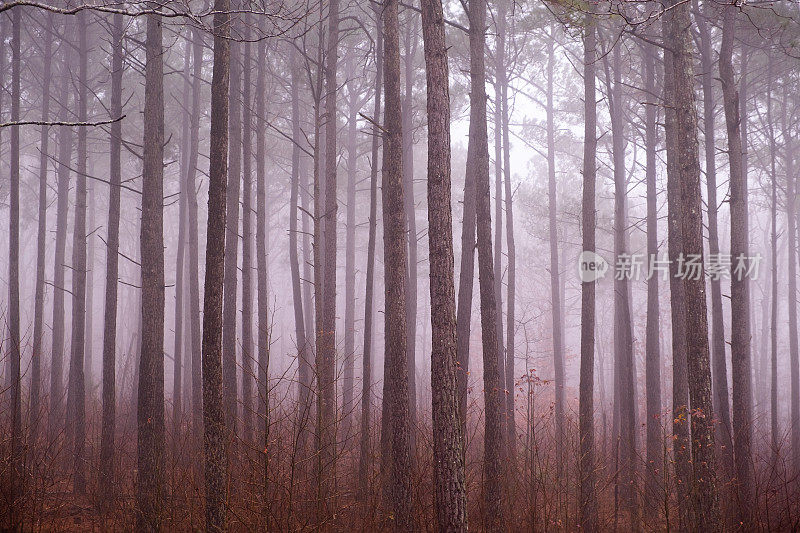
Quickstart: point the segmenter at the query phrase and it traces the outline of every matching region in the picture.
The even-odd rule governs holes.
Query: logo
[[[581,281],[587,283],[593,282],[604,277],[609,269],[608,263],[599,255],[591,251],[582,251],[578,258],[578,274]]]

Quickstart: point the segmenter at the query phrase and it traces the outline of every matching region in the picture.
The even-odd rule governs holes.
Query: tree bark
[[[428,158],[428,207],[432,341],[431,354],[431,374],[434,469],[434,495],[438,530],[452,532],[467,531],[467,513],[463,427],[460,420],[457,380],[457,341],[454,278],[454,261],[451,202],[450,158],[450,120],[449,77],[442,0],[423,0],[422,5],[422,21],[427,87]]]
[[[704,16],[696,16],[700,37],[700,54],[702,70],[701,81],[703,97],[703,119],[704,133],[705,169],[707,188],[708,232],[709,253],[713,255],[720,253],[718,223],[718,211],[716,169],[716,145],[713,59],[712,54],[712,41]],[[709,281],[711,287],[712,343],[712,378],[714,407],[720,421],[716,433],[719,438],[720,457],[727,477],[732,478],[734,465],[729,396],[721,283],[720,276],[711,276]]]
[[[252,299],[252,200],[252,121],[251,94],[251,73],[250,16],[246,13],[244,17],[244,37],[242,103],[242,174],[243,178],[242,233],[242,413],[243,437],[246,443],[252,443],[253,410],[252,406],[253,360],[253,345],[252,322],[253,318]]]
[[[742,271],[736,272],[739,262],[749,262],[749,225],[747,176],[743,167],[743,150],[740,126],[740,106],[732,59],[736,21],[734,6],[725,6],[723,14],[723,28],[719,62],[719,68],[722,87],[728,144],[728,154],[730,173],[731,254],[734,262],[734,272],[731,278],[731,348],[733,395],[733,433],[736,482],[738,522],[745,528],[752,528],[753,494],[755,483],[751,451],[752,441],[752,383],[750,319],[750,292],[748,275]],[[788,216],[793,219],[794,194],[791,175],[787,184]],[[793,233],[794,220],[789,220],[789,234]]]
[[[78,494],[85,493],[85,398],[84,365],[86,304],[86,237],[87,189],[86,179],[87,169],[87,128],[78,128],[77,152],[78,156],[72,258],[72,333],[67,404],[67,433],[73,455],[73,465],[74,473],[73,490]],[[77,85],[78,118],[80,122],[86,122],[88,113],[88,54],[87,33],[88,29],[87,14],[81,13],[77,14],[79,41],[79,79]]]
[[[484,522],[486,530],[496,530],[505,526],[502,504],[503,442],[504,438],[502,425],[504,398],[502,381],[500,377],[499,354],[497,335],[497,301],[495,295],[491,226],[491,212],[485,79],[486,0],[469,0],[470,34],[470,137],[475,145],[472,162],[475,170],[476,212],[476,225],[480,298],[485,409],[484,454],[484,486],[483,490]]]
[[[355,342],[355,257],[356,223],[355,219],[356,211],[356,180],[358,155],[357,136],[357,123],[359,104],[355,86],[351,52],[347,57],[348,95],[349,104],[347,132],[347,200],[346,223],[345,264],[345,309],[344,332],[344,371],[342,416],[345,422],[342,434],[344,439],[349,440],[353,413]]]
[[[208,217],[202,352],[203,402],[206,514],[206,530],[214,532],[226,531],[226,489],[227,449],[224,407],[223,403],[222,332],[222,296],[225,262],[226,205],[228,141],[228,115],[230,80],[230,14],[230,0],[214,0],[214,60],[211,93],[211,138],[210,149]]]
[[[382,187],[384,246],[385,306],[385,366],[384,375],[386,395],[383,400],[386,405],[389,418],[390,447],[391,453],[386,481],[387,502],[394,515],[394,530],[409,531],[415,528],[412,479],[410,403],[408,380],[405,286],[408,264],[402,163],[403,149],[402,109],[400,85],[400,61],[398,0],[385,0],[383,12],[384,36],[384,58],[386,62],[384,136]]]
[[[111,125],[109,174],[110,178],[107,240],[106,281],[103,348],[103,411],[101,435],[100,466],[100,493],[107,501],[113,501],[114,479],[114,450],[116,419],[116,350],[119,261],[119,239],[121,188],[121,161],[122,123],[118,121]],[[121,116],[122,110],[123,42],[124,35],[123,15],[115,14],[113,18],[112,38],[112,79],[110,111],[113,117]]]
[[[382,20],[383,6],[377,3],[372,6],[376,19],[375,58],[376,67],[371,154],[370,187],[370,202],[365,291],[364,335],[362,371],[361,421],[359,464],[359,500],[366,503],[369,487],[368,483],[370,456],[370,439],[372,380],[372,339],[375,257],[377,218],[377,192],[378,154],[382,137],[379,129],[383,78],[383,24]]]
[[[661,406],[661,365],[660,340],[659,279],[656,274],[647,279],[647,308],[645,349],[646,413],[646,437],[647,491],[644,499],[649,514],[658,509],[660,478],[663,474],[663,446]],[[653,105],[645,105],[646,199],[646,213],[647,251],[649,260],[654,261],[658,255],[658,218],[656,173],[658,143],[657,138],[657,108]],[[656,95],[656,78],[655,73],[656,51],[653,45],[643,44],[643,66],[644,92],[647,97]]]
[[[231,14],[230,66],[229,115],[228,173],[227,178],[225,252],[223,300],[223,337],[222,341],[223,373],[223,391],[225,410],[225,425],[231,436],[236,435],[238,418],[237,356],[236,352],[237,342],[237,308],[239,237],[242,147],[242,104],[241,100],[242,74],[240,43],[242,25],[239,21],[239,14]],[[234,0],[232,7],[237,10],[238,2]]]
[[[562,312],[557,219],[557,198],[555,148],[555,135],[553,94],[555,51],[555,35],[550,36],[547,46],[547,55],[546,129],[548,176],[548,206],[550,271],[551,323],[553,347],[553,359],[555,379],[555,442],[563,444],[565,435],[564,428],[565,409],[564,386],[564,354],[562,332]],[[560,474],[564,464],[564,446],[558,446],[557,468]]]
[[[65,324],[64,310],[65,282],[66,243],[68,220],[71,158],[73,146],[73,133],[72,128],[61,126],[59,132],[58,145],[57,196],[56,235],[54,257],[54,282],[52,334],[50,398],[48,425],[48,434],[51,439],[55,438],[60,432],[64,422],[63,371]],[[72,45],[65,46],[62,68],[59,100],[64,103],[63,119],[68,121],[71,117],[68,111],[69,107],[70,84],[69,67],[72,61]],[[69,25],[65,24],[63,28],[68,29]]]
[[[693,523],[702,524],[713,530],[720,529],[720,519],[716,489],[716,465],[706,305],[704,270],[701,265],[698,280],[691,276],[683,280],[686,333],[686,347],[689,393],[692,411],[691,421],[693,486],[692,499],[694,510]],[[689,5],[669,1],[673,12],[669,25],[669,40],[674,50],[672,60],[679,187],[680,192],[682,241],[681,250],[684,258],[696,257],[702,261],[703,251],[702,219],[697,134],[697,116],[695,106],[693,52],[690,32]]]
[[[409,413],[411,424],[411,442],[413,451],[416,442],[415,433],[417,414],[416,355],[418,288],[418,249],[414,186],[414,150],[413,127],[413,91],[415,80],[415,62],[417,48],[418,28],[416,13],[409,9],[408,14],[413,20],[413,25],[406,21],[404,66],[405,86],[402,123],[404,133],[402,159],[405,216],[407,220],[408,242],[408,269],[406,283],[406,323],[409,400]]]
[[[598,531],[598,522],[595,486],[594,429],[594,362],[595,340],[595,281],[584,281],[581,285],[581,347],[579,392],[580,484],[580,524],[585,531]],[[582,251],[594,252],[596,248],[596,200],[595,196],[596,184],[597,113],[596,108],[596,35],[595,18],[589,12],[585,16],[583,43],[584,118],[583,190],[582,195]]]
[[[164,107],[163,90],[162,22],[159,15],[147,15],[147,21],[143,151],[141,250],[142,293],[141,308],[142,326],[137,419],[138,428],[137,531],[159,531],[162,526],[165,494],[164,455],[165,426],[164,413],[164,305],[163,196]]]
[[[49,147],[49,127],[45,124],[41,128],[39,148],[39,182],[37,240],[37,265],[34,304],[34,323],[30,394],[30,442],[35,448],[38,435],[41,412],[40,402],[41,390],[41,361],[42,349],[45,277],[45,257],[47,233],[46,222],[47,200],[47,187]],[[53,33],[53,13],[48,13],[45,17],[45,39],[43,55],[43,68],[41,93],[42,101],[42,121],[46,123],[50,119],[49,115],[52,72],[52,39],[48,37]]]
[[[16,509],[17,499],[23,497],[25,484],[21,398],[22,393],[21,376],[20,304],[19,281],[20,182],[20,135],[19,126],[13,126],[11,130],[10,178],[9,247],[8,279],[9,287],[8,313],[10,373],[11,421],[11,508],[9,529],[22,528],[16,522],[21,514],[21,510]],[[11,121],[19,121],[21,93],[20,85],[22,8],[18,7],[12,11],[12,54],[11,67],[12,71],[11,90]]]

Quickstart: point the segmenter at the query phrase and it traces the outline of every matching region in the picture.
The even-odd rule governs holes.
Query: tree
[[[716,466],[706,304],[704,271],[700,265],[699,277],[689,276],[683,281],[684,291],[683,297],[686,329],[686,344],[689,396],[692,412],[691,419],[693,484],[692,489],[693,523],[701,523],[712,529],[718,529],[720,520],[716,490]],[[668,22],[667,42],[672,43],[672,77],[675,114],[675,147],[678,158],[677,173],[673,172],[673,179],[677,178],[680,195],[670,202],[670,209],[677,207],[676,199],[681,204],[681,251],[684,259],[703,256],[702,218],[697,133],[697,118],[693,85],[694,69],[688,5],[669,1],[673,12]]]
[[[229,167],[227,176],[226,205],[225,262],[224,272],[222,352],[223,360],[223,392],[225,408],[225,424],[231,435],[235,435],[237,430],[238,393],[237,386],[237,359],[236,355],[237,339],[237,299],[239,239],[240,197],[242,174],[242,72],[240,44],[242,27],[238,12],[231,15],[230,72],[229,106],[230,112],[228,126],[229,130],[228,161]],[[232,5],[235,9],[241,7],[239,0],[234,0]]]
[[[434,494],[438,527],[440,531],[467,531],[467,513],[464,456],[465,445],[463,427],[460,420],[457,380],[457,337],[455,311],[454,262],[451,207],[450,160],[450,119],[449,76],[442,4],[440,0],[424,0],[422,4],[422,22],[427,85],[428,143],[428,206],[432,340],[431,357],[431,375],[434,451]]]
[[[661,406],[661,376],[659,286],[658,276],[650,276],[647,283],[647,311],[645,339],[646,365],[646,436],[647,492],[644,499],[650,510],[655,509],[659,485],[658,481],[664,467],[663,460],[663,449]],[[647,249],[648,258],[652,261],[658,256],[657,188],[656,181],[657,133],[656,125],[657,109],[655,105],[645,105],[646,194],[646,215]],[[644,91],[648,98],[656,95],[655,69],[656,51],[654,45],[646,43],[642,45]]]
[[[705,17],[696,15],[700,37],[700,55],[702,70],[701,80],[703,99],[703,121],[705,164],[705,173],[707,186],[708,238],[709,253],[719,258],[720,251],[719,241],[717,188],[715,112],[712,40]],[[725,333],[722,302],[721,281],[718,276],[710,276],[711,296],[712,381],[715,411],[719,415],[720,421],[717,431],[719,439],[720,457],[724,466],[726,476],[730,478],[733,474],[733,451],[731,426],[725,341]]]
[[[737,505],[739,522],[746,527],[752,527],[753,488],[755,483],[751,451],[752,439],[752,388],[750,344],[750,294],[748,277],[740,271],[731,275],[731,347],[733,390],[733,430],[737,493],[739,500]],[[732,60],[736,23],[735,6],[725,6],[723,13],[723,30],[719,61],[719,68],[722,87],[728,144],[728,154],[730,174],[731,254],[737,263],[749,257],[749,228],[747,175],[743,166],[743,149],[740,125],[740,106]],[[794,231],[790,224],[789,232]]]
[[[110,176],[107,244],[105,309],[104,315],[103,366],[102,374],[103,392],[103,412],[101,436],[100,467],[100,479],[101,493],[109,500],[113,497],[114,455],[114,448],[116,420],[116,371],[117,309],[119,262],[119,229],[120,223],[122,123],[118,121],[111,125],[109,177]],[[121,116],[122,111],[123,40],[124,36],[123,17],[120,13],[113,16],[112,38],[112,80],[110,113],[114,116]]]
[[[157,531],[161,528],[165,492],[164,471],[164,449],[165,431],[164,408],[164,303],[163,194],[164,107],[163,88],[162,23],[159,15],[148,15],[147,20],[143,154],[141,248],[142,295],[141,306],[142,325],[137,418],[138,433],[137,530]]]
[[[214,57],[211,100],[211,133],[209,175],[209,197],[203,327],[202,360],[205,484],[206,508],[206,530],[214,532],[226,530],[226,517],[225,500],[227,461],[225,414],[223,403],[222,378],[222,294],[225,264],[225,249],[220,245],[225,239],[228,139],[228,115],[230,80],[230,28],[230,0],[214,0]]]
[[[48,160],[49,156],[49,128],[46,123],[49,119],[50,100],[52,73],[52,40],[48,37],[54,30],[53,13],[47,13],[45,23],[45,31],[48,36],[45,40],[43,53],[44,67],[42,77],[42,120],[45,124],[41,125],[41,133],[39,145],[40,156],[39,161],[39,180],[36,283],[35,288],[33,347],[31,366],[30,407],[30,422],[31,428],[30,441],[35,447],[37,439],[40,415],[41,367],[44,304],[46,229]]]
[[[596,531],[598,527],[597,507],[595,486],[594,431],[594,393],[595,309],[595,281],[583,281],[581,288],[581,347],[579,397],[580,479],[580,525],[587,531]],[[586,13],[584,23],[583,48],[584,109],[584,138],[582,212],[581,218],[582,236],[582,250],[594,253],[596,246],[596,208],[595,204],[596,176],[596,149],[597,145],[596,126],[597,121],[595,64],[596,60],[596,34],[595,19],[591,13]]]
[[[9,227],[9,287],[8,320],[9,336],[11,416],[11,509],[9,529],[19,527],[14,523],[16,499],[24,493],[24,463],[21,398],[22,393],[21,378],[20,300],[19,289],[20,175],[20,126],[13,126],[11,133],[11,159]],[[21,55],[21,34],[22,18],[21,7],[12,11],[12,58],[11,117],[12,121],[19,121],[21,92],[20,85]]]
[[[370,187],[370,201],[365,293],[364,336],[362,374],[361,419],[359,461],[359,498],[362,502],[366,501],[368,490],[368,477],[370,450],[370,435],[371,407],[370,402],[372,386],[372,337],[376,235],[377,223],[377,190],[378,156],[381,139],[379,124],[380,119],[383,76],[383,5],[377,3],[372,6],[376,19],[375,58],[376,67],[371,152]]]
[[[504,439],[502,424],[504,399],[499,362],[500,356],[497,339],[497,302],[495,295],[492,248],[488,142],[487,127],[485,78],[486,0],[469,0],[470,36],[470,137],[475,143],[472,164],[475,169],[476,211],[476,229],[478,257],[485,406],[484,455],[484,504],[487,511],[484,517],[485,527],[490,530],[503,527],[501,482]]]
[[[386,483],[386,497],[394,516],[394,526],[398,531],[414,530],[415,521],[412,491],[411,430],[408,378],[406,322],[405,282],[408,265],[402,162],[403,137],[400,80],[400,61],[398,0],[385,0],[383,9],[384,43],[383,51],[386,71],[384,90],[385,103],[382,189],[384,244],[385,314],[385,362],[384,379],[386,383],[384,401],[387,405],[390,455]]]
[[[79,127],[78,131],[77,148],[78,157],[72,256],[72,330],[67,403],[67,429],[73,455],[74,480],[73,488],[76,493],[83,494],[85,490],[85,398],[84,365],[86,304],[86,261],[87,167],[87,132],[85,127]],[[77,27],[79,40],[78,50],[79,56],[79,77],[77,88],[78,117],[80,122],[86,122],[88,114],[88,53],[87,34],[88,30],[87,13],[82,12],[77,15],[78,19]]]

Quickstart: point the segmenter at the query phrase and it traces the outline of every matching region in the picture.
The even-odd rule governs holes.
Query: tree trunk
[[[400,61],[398,0],[385,0],[383,14],[385,40],[383,52],[386,63],[384,137],[382,188],[384,243],[385,306],[385,366],[384,375],[386,395],[384,399],[389,417],[388,425],[391,455],[386,480],[387,503],[394,514],[394,528],[399,531],[413,531],[415,523],[412,480],[410,401],[408,383],[405,286],[408,265],[402,164],[403,148],[402,110],[400,84]],[[330,233],[326,233],[326,239],[330,239]]]
[[[336,476],[336,399],[335,380],[336,338],[335,334],[336,322],[337,224],[338,203],[337,198],[337,95],[338,91],[337,76],[339,33],[339,0],[332,0],[329,4],[327,46],[324,68],[325,96],[325,200],[322,230],[324,234],[323,253],[324,260],[321,310],[322,320],[317,352],[318,408],[317,450],[321,467],[319,475],[321,502],[325,510],[322,519],[333,514],[333,500]]]
[[[712,258],[720,253],[718,230],[718,210],[716,168],[715,120],[714,83],[712,40],[707,27],[706,19],[702,16],[697,16],[701,47],[700,54],[702,70],[701,81],[703,97],[703,119],[704,131],[705,171],[707,186],[708,224],[708,247]],[[719,417],[719,422],[716,433],[719,438],[719,451],[726,477],[733,478],[733,452],[728,384],[723,311],[720,276],[710,276],[712,317],[712,376],[714,408]]]
[[[63,375],[64,341],[65,330],[64,303],[66,290],[65,282],[66,242],[68,221],[70,178],[73,137],[72,127],[60,126],[58,142],[57,197],[56,234],[54,257],[54,279],[51,364],[50,401],[48,423],[48,432],[50,439],[54,439],[60,432],[64,422]],[[72,59],[72,46],[68,45],[64,47],[59,101],[63,103],[62,119],[69,120],[70,116],[69,112],[70,78],[68,74]],[[67,31],[71,28],[65,23],[64,27]]]
[[[555,35],[550,35],[547,46],[548,59],[547,64],[546,123],[547,131],[548,199],[550,270],[550,290],[552,315],[551,321],[553,348],[553,359],[555,378],[555,442],[563,443],[565,438],[564,425],[565,411],[564,384],[564,354],[562,333],[562,310],[557,221],[557,199],[555,147],[555,135],[553,93],[555,53]],[[560,474],[564,465],[564,446],[558,446],[557,468]],[[551,26],[553,33],[556,26]]]
[[[749,279],[744,271],[735,272],[741,263],[749,262],[749,226],[747,176],[743,167],[743,150],[740,126],[740,106],[732,60],[736,21],[736,7],[724,7],[722,44],[720,49],[719,66],[722,87],[728,144],[728,155],[730,171],[731,252],[734,262],[734,272],[731,278],[731,351],[733,387],[733,432],[736,479],[738,522],[746,528],[752,527],[753,493],[755,482],[751,451],[752,437],[752,384],[750,320],[750,300]],[[794,193],[791,175],[787,186],[789,234],[793,234],[794,216],[793,209]]]
[[[181,160],[179,186],[179,207],[178,238],[176,258],[176,266],[174,332],[173,369],[173,458],[178,458],[178,447],[183,407],[182,403],[183,347],[184,336],[183,329],[183,314],[185,298],[184,285],[186,246],[186,215],[188,191],[186,189],[185,179],[187,172],[189,154],[190,134],[189,113],[182,113]],[[189,101],[191,88],[190,83],[191,52],[190,39],[186,38],[184,45],[183,90],[182,95],[183,101]]]
[[[103,409],[100,458],[100,493],[108,502],[113,500],[113,492],[116,413],[116,356],[119,256],[119,239],[121,188],[121,161],[122,123],[118,121],[111,125],[109,174],[110,178],[107,240],[106,283],[104,319],[103,362]],[[123,39],[124,35],[123,14],[114,14],[111,34],[112,44],[112,80],[110,113],[115,118],[122,115]]]
[[[769,53],[768,63],[766,105],[767,129],[769,137],[770,177],[771,194],[770,213],[771,230],[770,235],[770,248],[771,254],[770,263],[771,269],[770,292],[770,328],[769,332],[770,342],[770,401],[771,467],[776,468],[779,451],[777,388],[778,381],[777,354],[778,273],[777,226],[777,176],[776,165],[777,153],[772,110],[772,85],[774,77],[774,58]],[[790,339],[792,330],[790,327]]]
[[[253,345],[252,322],[253,318],[252,301],[252,226],[252,134],[251,79],[250,16],[245,13],[244,18],[245,36],[243,60],[242,115],[242,154],[243,186],[242,227],[242,399],[243,437],[246,443],[252,443],[253,410],[252,406],[253,360]]]
[[[36,279],[34,305],[34,323],[30,394],[30,442],[35,448],[37,440],[41,414],[40,400],[42,383],[41,372],[45,278],[45,257],[47,234],[46,222],[48,161],[49,155],[49,127],[45,124],[41,128],[39,148],[39,187],[38,206]],[[52,72],[52,39],[48,37],[53,33],[53,13],[47,13],[45,21],[45,39],[43,55],[42,94],[42,122],[50,121],[49,113]]]
[[[203,421],[202,389],[203,389],[201,356],[202,352],[202,335],[200,309],[198,212],[196,179],[199,151],[199,132],[201,109],[201,89],[203,54],[204,50],[202,33],[199,28],[192,28],[193,62],[191,128],[190,141],[189,164],[187,169],[186,190],[188,194],[189,276],[189,287],[190,319],[192,355],[191,365],[192,415],[192,433],[199,447]]]
[[[376,67],[371,154],[370,187],[370,203],[365,292],[364,337],[362,372],[361,421],[359,464],[359,498],[362,503],[366,502],[369,488],[368,483],[370,457],[371,459],[370,444],[372,378],[372,339],[375,257],[377,217],[377,194],[378,152],[382,138],[378,125],[380,121],[383,74],[383,38],[382,5],[376,3],[373,7],[376,19],[375,58]]]
[[[484,394],[485,398],[484,473],[483,501],[485,526],[487,530],[496,530],[504,526],[502,503],[503,437],[502,418],[504,414],[503,384],[500,377],[499,356],[497,337],[497,302],[495,295],[491,226],[491,212],[485,80],[486,0],[469,0],[470,16],[470,137],[475,146],[472,162],[475,170],[476,210],[476,220],[483,357]]]
[[[22,528],[14,522],[21,518],[21,511],[15,508],[17,498],[23,496],[25,483],[21,398],[22,393],[21,378],[20,300],[19,285],[20,177],[20,136],[19,125],[11,128],[9,243],[9,290],[8,313],[10,372],[11,422],[11,520],[9,529]],[[12,11],[12,47],[11,122],[20,120],[20,104],[21,94],[20,85],[22,8],[18,7]]]
[[[137,531],[159,531],[162,526],[165,490],[164,453],[165,426],[164,415],[164,302],[163,195],[164,109],[163,88],[162,23],[159,15],[147,15],[147,21],[143,153],[141,248],[142,295],[141,306],[142,327],[137,419],[138,426]]]
[[[694,512],[693,523],[702,524],[713,530],[720,529],[720,520],[716,490],[716,461],[712,402],[704,271],[702,267],[703,247],[701,198],[697,135],[697,117],[695,105],[693,55],[688,4],[678,4],[670,0],[673,13],[670,21],[669,40],[674,48],[672,63],[674,90],[675,124],[678,160],[682,239],[681,250],[685,259],[694,257],[700,260],[699,276],[689,276],[683,281],[686,331],[686,347],[689,393],[692,411],[691,417],[693,486],[692,491]]]
[[[267,220],[268,216],[266,198],[267,181],[266,168],[266,118],[265,85],[267,55],[266,54],[266,40],[261,39],[258,44],[258,60],[255,101],[256,116],[256,233],[257,274],[258,352],[257,391],[259,418],[263,417],[264,437],[264,492],[267,496],[269,466],[269,428],[270,414],[268,393],[269,345],[269,295],[267,266]],[[290,204],[290,210],[294,212],[290,217],[290,257],[293,281],[295,317],[297,321],[299,312],[299,325],[297,339],[300,365],[307,365],[305,350],[305,335],[303,327],[302,305],[299,282],[299,267],[297,257],[297,236],[296,232],[297,204],[297,182],[299,178],[295,171],[299,162],[299,149],[294,143],[292,157],[292,179],[293,197]],[[295,109],[297,104],[294,96],[295,86],[293,83],[293,100],[292,104],[293,122],[293,140],[300,142],[296,135]],[[301,372],[301,387],[303,387],[303,377]]]
[[[416,441],[415,434],[417,410],[416,360],[418,265],[418,250],[414,187],[414,151],[413,128],[413,91],[415,80],[415,62],[417,48],[418,28],[416,13],[409,9],[409,17],[413,18],[413,26],[406,20],[404,70],[405,79],[404,110],[402,118],[402,126],[404,132],[402,158],[405,215],[407,220],[408,242],[408,269],[406,283],[406,323],[409,400],[409,413],[411,424],[411,442],[413,451]]]
[[[345,262],[345,310],[344,333],[344,371],[342,415],[345,422],[342,434],[344,439],[349,440],[352,425],[354,384],[355,336],[355,257],[356,223],[355,219],[356,209],[356,187],[358,154],[357,137],[357,121],[359,104],[353,81],[348,81],[348,96],[349,104],[347,134],[347,196]],[[347,56],[347,75],[350,80],[354,79],[354,71],[352,67],[352,53]]]
[[[614,272],[614,356],[615,396],[618,400],[618,434],[614,435],[618,448],[619,476],[615,475],[620,496],[629,513],[632,527],[637,529],[639,519],[636,468],[636,459],[635,389],[636,385],[634,368],[629,276],[634,272]],[[606,70],[612,133],[614,188],[614,253],[615,263],[628,256],[627,211],[627,184],[625,162],[626,145],[620,47],[614,46],[612,53],[612,70],[613,84]]]
[[[230,59],[229,0],[214,0],[214,60],[211,93],[211,139],[210,148],[208,216],[202,354],[203,404],[206,514],[206,530],[214,532],[226,531],[226,489],[227,447],[222,385],[222,298],[225,258],[226,205],[228,141],[228,116],[230,77]]]
[[[86,299],[86,237],[87,189],[86,179],[87,169],[87,128],[78,128],[78,157],[72,256],[72,333],[67,404],[67,429],[68,441],[72,445],[74,475],[73,488],[77,494],[83,494],[85,490],[85,397],[84,366]],[[78,13],[79,50],[79,80],[77,84],[78,117],[80,122],[86,122],[88,114],[88,50],[87,37],[88,25],[86,13]]]
[[[658,509],[660,478],[663,474],[663,446],[661,406],[661,365],[660,342],[659,277],[654,275],[649,277],[647,284],[647,308],[645,349],[646,413],[646,438],[647,490],[644,500],[649,514]],[[656,173],[658,143],[657,138],[657,108],[653,105],[645,105],[646,199],[646,210],[647,252],[649,261],[655,261],[659,254],[658,227],[658,218]],[[656,94],[656,78],[655,73],[656,51],[653,45],[642,44],[644,93],[648,98]]]
[[[237,341],[237,333],[236,328],[239,239],[240,196],[241,184],[242,124],[241,102],[242,72],[240,44],[242,24],[238,21],[239,14],[231,14],[232,36],[230,47],[229,135],[228,156],[229,172],[227,176],[225,255],[223,299],[223,337],[222,341],[223,367],[223,391],[225,411],[225,425],[231,436],[236,435],[238,414],[237,359],[236,353]],[[238,9],[238,1],[234,0],[233,9]]]
[[[581,347],[579,392],[580,484],[580,526],[587,531],[598,531],[597,505],[595,493],[594,420],[594,362],[595,340],[595,281],[584,281],[581,285]],[[596,184],[597,113],[596,108],[596,29],[594,16],[586,14],[583,40],[584,118],[583,188],[582,195],[582,248],[584,252],[594,252],[596,248],[596,200],[595,196]]]
[[[440,0],[423,0],[422,5],[422,19],[427,87],[428,160],[428,207],[432,341],[431,354],[431,375],[434,467],[434,493],[436,516],[439,530],[452,532],[467,531],[467,513],[463,427],[460,421],[457,381],[456,332],[454,274],[454,260],[451,206],[449,71],[442,4]]]

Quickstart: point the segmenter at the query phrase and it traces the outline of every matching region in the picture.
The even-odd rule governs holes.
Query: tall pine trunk
[[[230,57],[229,0],[214,0],[214,60],[211,93],[211,137],[210,150],[207,242],[204,298],[202,360],[205,483],[206,511],[206,529],[213,532],[226,531],[226,489],[227,449],[223,392],[222,336],[223,286],[225,259],[226,204],[228,141],[228,117],[230,78]]]
[[[732,59],[736,24],[736,8],[732,6],[723,7],[723,30],[719,61],[719,67],[723,96],[728,145],[728,154],[730,173],[731,251],[734,263],[734,271],[731,277],[731,355],[733,394],[733,432],[736,479],[738,521],[746,528],[752,527],[753,494],[755,483],[751,451],[753,418],[752,411],[752,382],[750,320],[750,294],[748,274],[738,268],[749,261],[749,225],[747,176],[743,166],[743,150],[740,126],[740,106]],[[794,218],[793,214],[794,193],[791,181],[787,184],[788,211],[790,219]],[[789,234],[793,233],[793,220],[789,221]]]
[[[581,342],[579,400],[579,475],[580,479],[579,488],[579,519],[581,527],[587,531],[596,531],[598,527],[598,515],[595,484],[594,393],[595,309],[595,281],[584,281],[581,285]],[[597,147],[596,74],[596,19],[589,13],[585,17],[583,44],[584,118],[583,182],[581,218],[582,238],[582,249],[586,252],[594,252],[596,248],[596,151]]]
[[[108,501],[112,501],[113,493],[116,414],[116,356],[119,256],[119,236],[121,193],[121,162],[122,124],[118,121],[111,125],[109,176],[110,178],[106,265],[106,285],[104,319],[102,386],[103,413],[102,418],[100,460],[100,494]],[[110,112],[114,118],[121,116],[122,110],[123,41],[124,31],[122,14],[114,14],[111,34],[112,44],[112,79]]]
[[[142,187],[141,259],[142,287],[141,314],[142,325],[137,417],[138,437],[138,471],[136,495],[137,511],[136,529],[140,531],[158,531],[162,527],[165,491],[165,464],[164,449],[165,431],[164,408],[164,294],[163,183],[164,123],[162,23],[159,15],[147,15],[143,144],[144,148]]]
[[[385,365],[384,376],[386,394],[383,401],[387,405],[390,457],[388,461],[385,498],[394,514],[394,528],[401,531],[413,530],[416,520],[414,514],[412,476],[410,403],[408,381],[405,286],[408,265],[402,160],[403,142],[403,126],[400,84],[400,61],[398,0],[385,0],[383,12],[384,36],[384,58],[386,62],[384,136],[382,187],[384,246],[385,306]],[[325,233],[328,240],[331,234]]]
[[[442,0],[423,0],[422,5],[422,22],[427,85],[428,158],[428,177],[427,182],[430,272],[431,320],[432,330],[431,365],[434,471],[434,494],[437,524],[440,531],[467,531],[467,513],[463,427],[459,418],[459,404],[457,382],[457,343],[451,198],[449,73]]]

